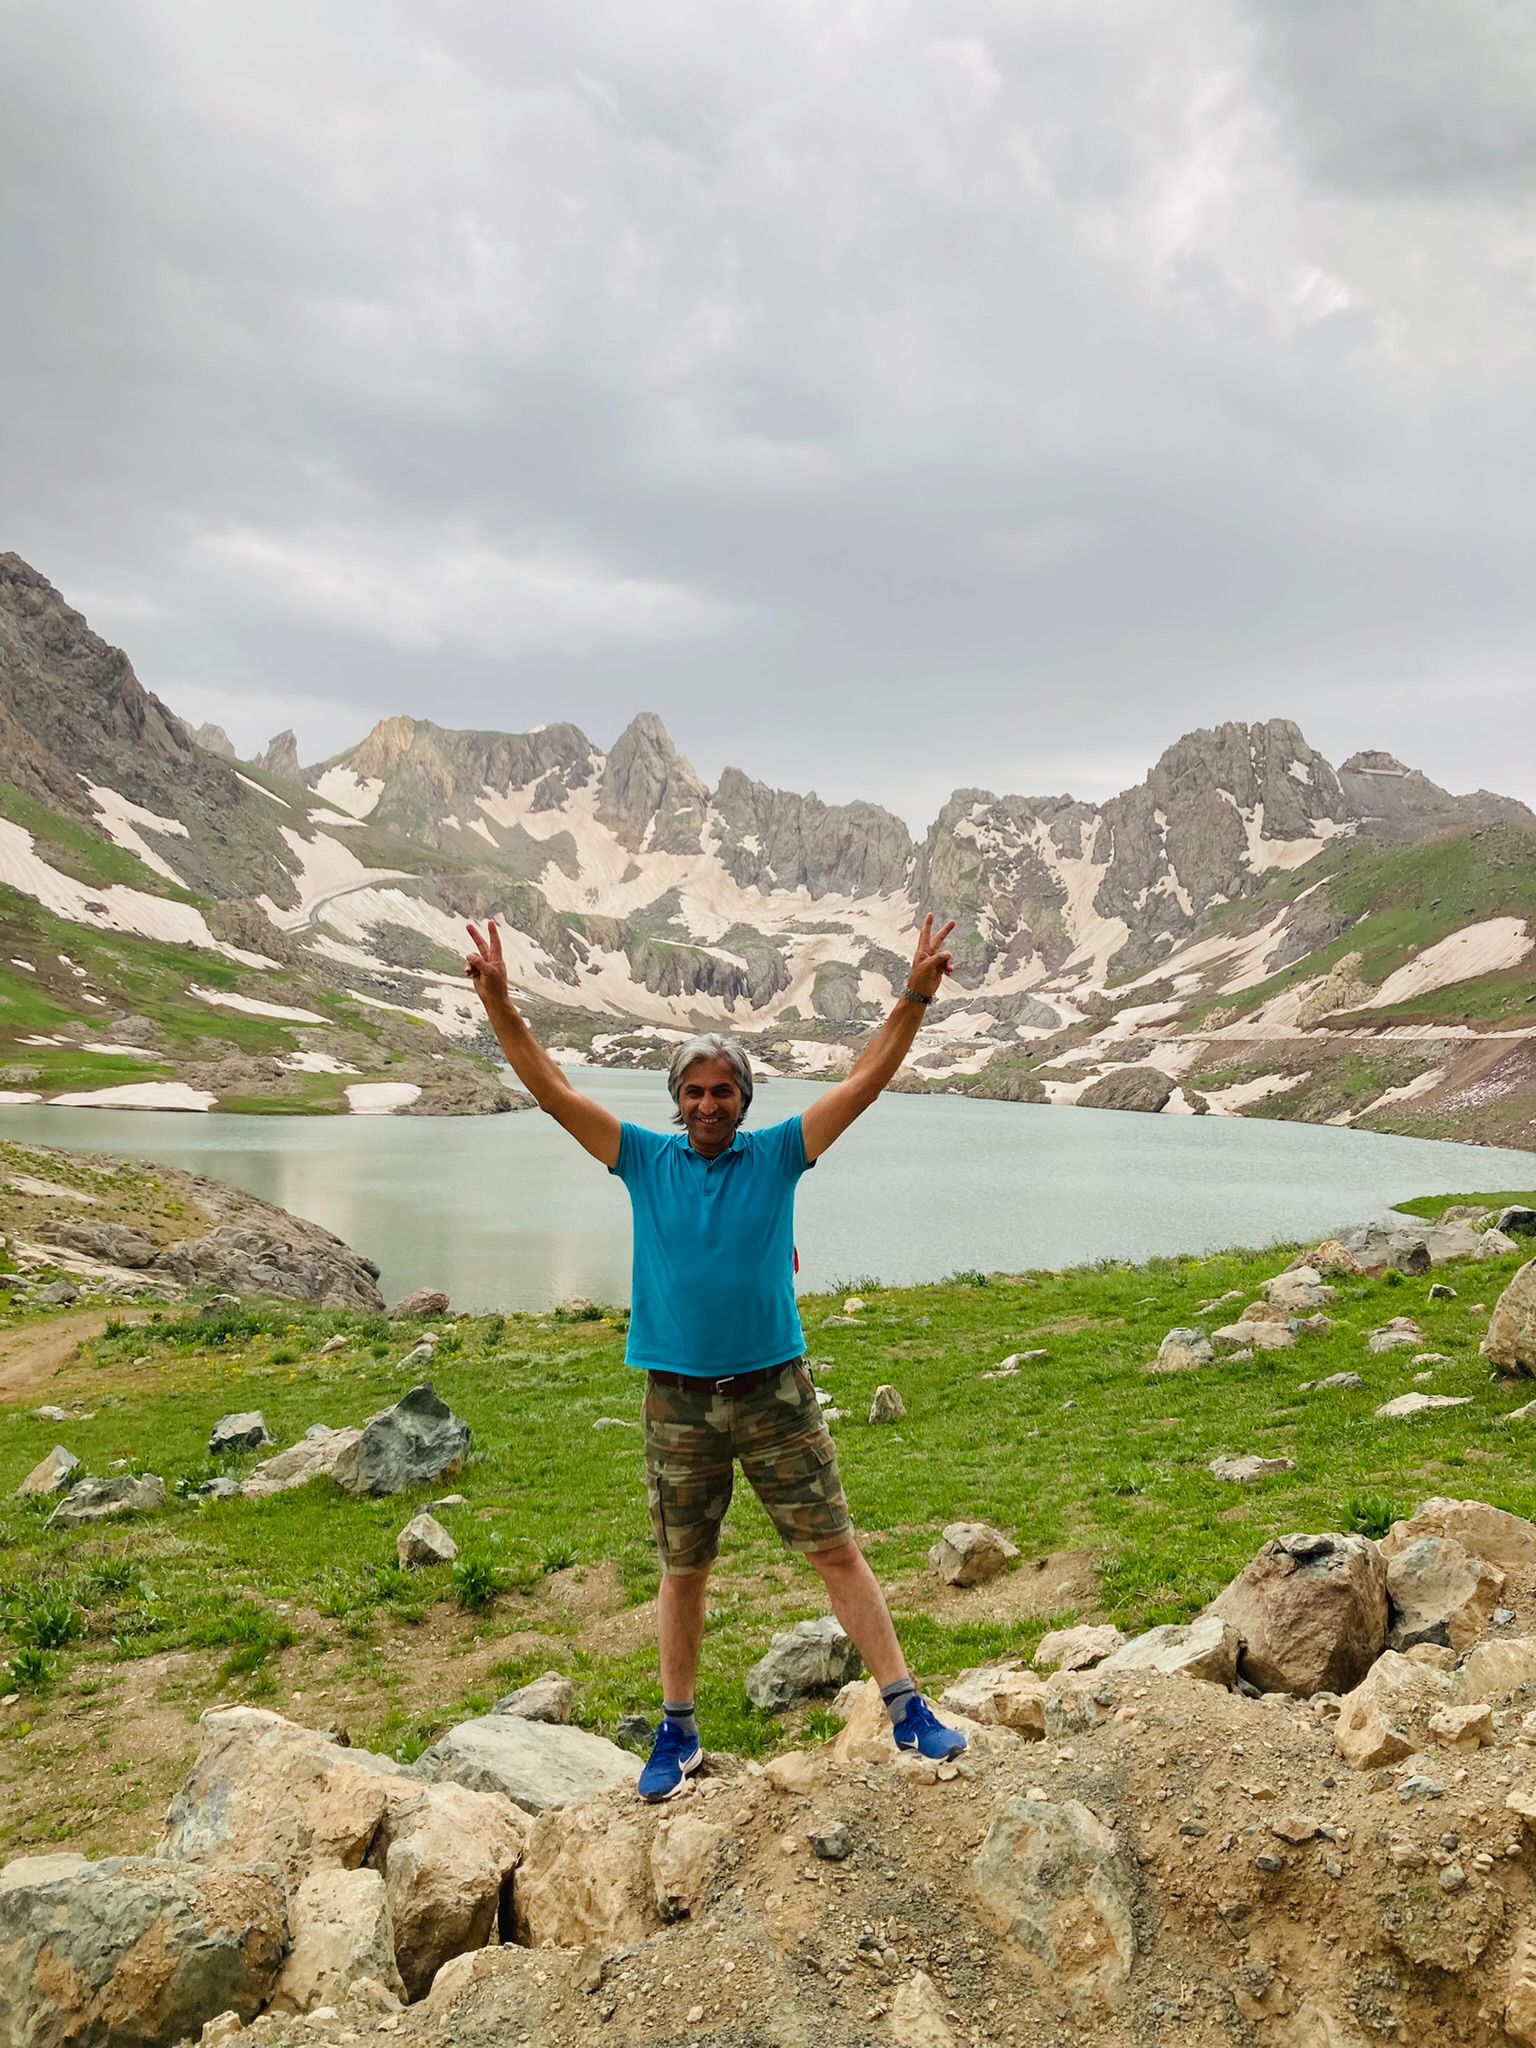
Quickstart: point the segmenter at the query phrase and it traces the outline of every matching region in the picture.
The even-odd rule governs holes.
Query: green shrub
[[[1378,1540],[1386,1535],[1392,1524],[1402,1517],[1399,1508],[1386,1496],[1364,1494],[1351,1497],[1344,1509],[1343,1524],[1346,1529]]]
[[[574,1565],[577,1560],[577,1554],[574,1548],[565,1543],[557,1543],[546,1548],[541,1557],[541,1571],[546,1574],[562,1571]]]
[[[64,1648],[82,1632],[82,1619],[66,1593],[35,1588],[25,1594],[12,1610],[9,1620],[11,1633],[18,1642],[44,1651]]]
[[[503,1588],[498,1570],[485,1558],[460,1558],[450,1567],[458,1605],[465,1610],[477,1610],[490,1604]]]
[[[40,1692],[50,1685],[55,1674],[56,1659],[46,1650],[33,1646],[26,1646],[16,1651],[9,1660],[9,1677],[12,1688],[21,1691]]]

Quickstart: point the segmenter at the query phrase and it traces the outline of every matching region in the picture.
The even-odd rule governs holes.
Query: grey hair
[[[738,1042],[715,1033],[704,1033],[693,1036],[678,1048],[670,1063],[667,1080],[669,1093],[675,1105],[679,1104],[681,1088],[688,1069],[698,1061],[722,1059],[729,1064],[742,1093],[743,1103],[740,1121],[744,1121],[751,1105],[754,1089],[753,1076],[747,1056]],[[673,1120],[681,1124],[683,1120],[680,1110]]]

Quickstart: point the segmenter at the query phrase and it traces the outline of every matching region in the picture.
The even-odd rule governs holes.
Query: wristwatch
[[[923,994],[908,986],[902,992],[904,999],[925,1007],[930,1006],[934,999],[932,996]]]

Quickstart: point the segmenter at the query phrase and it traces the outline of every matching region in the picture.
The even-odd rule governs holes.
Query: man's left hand
[[[935,996],[944,977],[952,972],[953,963],[952,954],[945,949],[945,942],[956,927],[952,919],[935,932],[933,913],[924,918],[907,985],[919,995]]]

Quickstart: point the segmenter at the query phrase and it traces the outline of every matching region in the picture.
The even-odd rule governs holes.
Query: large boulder
[[[1429,1745],[1428,1717],[1450,1699],[1451,1685],[1445,1675],[1426,1664],[1389,1650],[1376,1660],[1357,1686],[1344,1694],[1335,1726],[1335,1745],[1342,1760],[1356,1770],[1372,1769],[1398,1761]]]
[[[420,1787],[398,1764],[363,1749],[344,1748],[267,1710],[238,1706],[211,1709],[202,1716],[202,1742],[193,1767],[170,1803],[157,1856],[175,1862],[262,1861],[276,1866],[289,1886],[296,1886],[313,1868],[355,1868],[363,1862],[393,1798],[412,1796]]]
[[[657,1827],[631,1803],[607,1802],[546,1814],[535,1824],[513,1890],[516,1939],[531,1946],[597,1944],[606,1949],[643,1940],[663,1924],[694,1915],[709,1897],[725,1828],[688,1812],[665,1815]]]
[[[1211,1342],[1218,1353],[1232,1353],[1255,1350],[1278,1351],[1294,1348],[1296,1339],[1287,1322],[1266,1320],[1241,1320],[1219,1327],[1211,1332]]]
[[[393,1933],[383,1877],[374,1869],[316,1868],[309,1873],[289,1897],[288,1912],[291,1947],[271,1997],[270,2010],[281,2014],[304,2013],[340,1998],[363,1978],[375,1981],[401,2000],[405,1989],[396,1967]]]
[[[212,1868],[179,1868],[149,1857],[112,1857],[89,1863],[46,1856],[9,1865],[0,1886],[0,2042],[7,2048],[161,2048],[198,2035],[205,2022],[226,2010],[252,2020],[271,1992],[289,1943],[281,1878],[273,1868],[236,1863]]]
[[[482,1792],[501,1794],[526,1813],[535,1815],[589,1801],[619,1786],[633,1786],[640,1769],[639,1759],[631,1752],[583,1729],[492,1713],[456,1725],[425,1750],[411,1768],[425,1782],[449,1781]]]
[[[1482,1353],[1500,1372],[1509,1377],[1536,1377],[1536,1259],[1518,1268],[1496,1303],[1480,1348]]]
[[[929,1563],[939,1578],[946,1584],[964,1587],[982,1583],[1000,1574],[1019,1554],[1018,1548],[1005,1535],[988,1525],[977,1522],[954,1522],[945,1527],[939,1540],[929,1551]]]
[[[1128,1983],[1137,1948],[1134,1920],[1137,1887],[1133,1864],[1108,1826],[1080,1802],[1015,1797],[1005,1802],[973,1862],[972,1880],[981,1917],[1023,1953],[1052,1990],[1081,2006],[1097,1996],[1113,2003]]]
[[[571,1680],[556,1671],[548,1671],[495,1702],[491,1710],[494,1714],[509,1715],[528,1720],[569,1725],[573,1718],[575,1703],[575,1688]]]
[[[84,1218],[61,1218],[47,1223],[47,1241],[106,1264],[131,1270],[143,1269],[154,1262],[158,1249],[154,1241],[142,1232],[123,1224]]]
[[[1504,1574],[1480,1557],[1473,1556],[1454,1538],[1424,1535],[1388,1557],[1387,1585],[1392,1614],[1389,1647],[1404,1652],[1422,1643],[1440,1644],[1459,1652],[1469,1649],[1485,1632],[1505,1583]]]
[[[411,1389],[392,1407],[371,1417],[356,1441],[345,1447],[334,1463],[333,1476],[340,1489],[353,1495],[384,1496],[437,1482],[462,1470],[469,1451],[470,1429],[425,1382]]]
[[[1522,1204],[1515,1204],[1504,1207],[1494,1220],[1493,1228],[1511,1237],[1536,1238],[1536,1208]]]
[[[1387,1558],[1394,1557],[1425,1536],[1453,1539],[1472,1555],[1504,1570],[1526,1571],[1536,1567],[1536,1526],[1522,1517],[1479,1501],[1434,1497],[1423,1502],[1408,1520],[1394,1523],[1379,1547]]]
[[[393,1931],[395,1960],[408,1995],[423,1996],[438,1969],[453,1956],[485,1945],[509,1912],[508,1891],[530,1830],[524,1814],[503,1796],[443,1781],[390,1801],[379,1836],[369,1850],[370,1860],[382,1871]]]
[[[1363,1536],[1293,1534],[1266,1543],[1242,1573],[1212,1602],[1208,1612],[1227,1620],[1242,1641],[1241,1674],[1261,1689],[1306,1697],[1320,1691],[1345,1692],[1359,1681],[1385,1645],[1388,1620],[1385,1564],[1376,1544]]]
[[[242,1484],[241,1491],[245,1498],[260,1499],[304,1485],[315,1479],[332,1476],[342,1454],[357,1442],[362,1432],[352,1428],[332,1429],[324,1425],[313,1425],[297,1443],[254,1467]]]
[[[388,1311],[391,1319],[436,1317],[446,1315],[450,1307],[449,1296],[441,1290],[425,1286],[412,1291],[395,1303]]]
[[[110,1480],[86,1478],[75,1483],[60,1501],[45,1525],[50,1529],[68,1529],[128,1514],[158,1510],[166,1505],[166,1489],[163,1479],[153,1474],[124,1475]]]
[[[222,1224],[201,1236],[176,1242],[154,1257],[153,1267],[185,1287],[206,1287],[237,1296],[270,1297],[371,1313],[385,1306],[370,1265],[329,1231],[296,1216],[283,1215],[280,1223],[248,1222]]]
[[[1408,1275],[1427,1273],[1431,1268],[1431,1256],[1425,1228],[1370,1225],[1342,1232],[1313,1255],[1311,1262],[1322,1271],[1334,1264],[1377,1279],[1390,1268]],[[1347,1256],[1344,1260],[1336,1258],[1340,1250]]]
[[[80,1460],[65,1447],[56,1445],[24,1478],[17,1490],[20,1496],[49,1497],[62,1491],[73,1482],[73,1477],[80,1469]]]
[[[1094,1673],[1150,1673],[1162,1676],[1180,1676],[1229,1688],[1235,1680],[1239,1648],[1237,1632],[1220,1617],[1209,1613],[1189,1623],[1159,1625],[1130,1640],[1098,1665]]]
[[[1172,1097],[1176,1083],[1166,1074],[1146,1063],[1119,1066],[1086,1086],[1077,1096],[1077,1105],[1081,1107],[1151,1113],[1161,1112]]]

